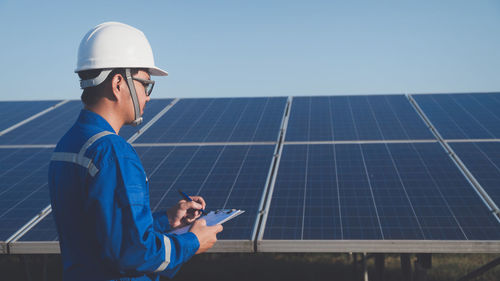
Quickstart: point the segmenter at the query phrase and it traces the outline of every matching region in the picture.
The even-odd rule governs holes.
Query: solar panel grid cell
[[[337,140],[341,141],[372,140],[396,140],[419,139],[435,139],[407,100],[403,95],[375,96],[345,96],[323,97],[298,97],[293,99],[292,109],[287,130],[287,141],[328,141]]]
[[[240,142],[263,141],[276,141],[278,135],[284,108],[285,108],[286,98],[222,98],[220,99],[189,99],[179,101],[164,117],[157,121],[153,127],[140,137],[136,142],[147,143],[212,142]]]
[[[82,106],[80,101],[71,101],[31,121],[12,131],[0,136],[0,145],[43,144],[55,144],[74,123],[78,116]]]
[[[60,101],[2,101],[0,104],[0,132],[48,108],[57,104]]]
[[[450,145],[455,152],[459,157],[489,195],[491,199],[495,202],[497,206],[500,206],[500,142],[489,142],[479,143],[450,143]]]
[[[47,184],[47,177],[48,163],[52,149],[0,149],[0,158],[2,163],[9,163],[10,167],[1,170],[0,175],[0,226],[0,240],[5,240],[37,214],[50,203],[49,198]]]
[[[173,107],[149,129],[141,137],[134,142],[139,143],[179,142],[179,141],[187,128],[184,125],[184,123],[192,123],[197,120],[197,115],[208,107],[213,101],[212,99],[182,99]]]
[[[492,93],[488,94],[445,94],[423,95],[413,95],[414,98],[427,116],[440,133],[444,139],[487,139],[500,138],[500,128],[497,123],[500,122],[500,103],[498,99],[499,93]]]

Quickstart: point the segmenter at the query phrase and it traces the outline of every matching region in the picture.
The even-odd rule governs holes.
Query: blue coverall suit
[[[56,146],[49,168],[49,183],[52,211],[58,231],[63,264],[63,280],[159,280],[159,275],[171,277],[179,270],[180,266],[195,254],[199,247],[199,241],[193,233],[178,235],[166,234],[170,228],[168,219],[165,211],[152,214],[150,209],[148,180],[139,158],[132,146],[114,132],[110,124],[96,113],[83,109],[76,123],[62,138]]]

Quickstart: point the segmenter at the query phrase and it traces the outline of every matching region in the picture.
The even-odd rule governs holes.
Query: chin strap
[[[140,107],[137,95],[133,81],[131,74],[130,68],[126,68],[125,71],[127,82],[130,92],[131,97],[133,102],[135,115],[135,119],[131,124],[132,126],[136,126],[142,123],[143,119],[140,114]]]

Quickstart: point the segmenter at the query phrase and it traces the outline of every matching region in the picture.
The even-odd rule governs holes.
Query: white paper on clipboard
[[[207,224],[207,226],[212,226],[217,224],[221,224],[227,221],[232,219],[237,216],[245,212],[244,210],[230,209],[219,209],[215,211],[211,211],[206,215],[199,218],[201,219],[205,219]],[[172,234],[180,234],[187,233],[192,225],[186,225],[188,226],[180,227],[168,233]]]

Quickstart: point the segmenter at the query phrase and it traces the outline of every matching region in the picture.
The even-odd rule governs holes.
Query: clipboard
[[[245,212],[244,210],[232,209],[219,209],[214,211],[210,211],[207,215],[202,216],[197,219],[205,219],[207,224],[207,226],[212,226],[217,224],[221,224],[236,217]],[[183,227],[177,228],[169,232],[169,234],[183,234],[188,232],[191,226],[191,224]]]

